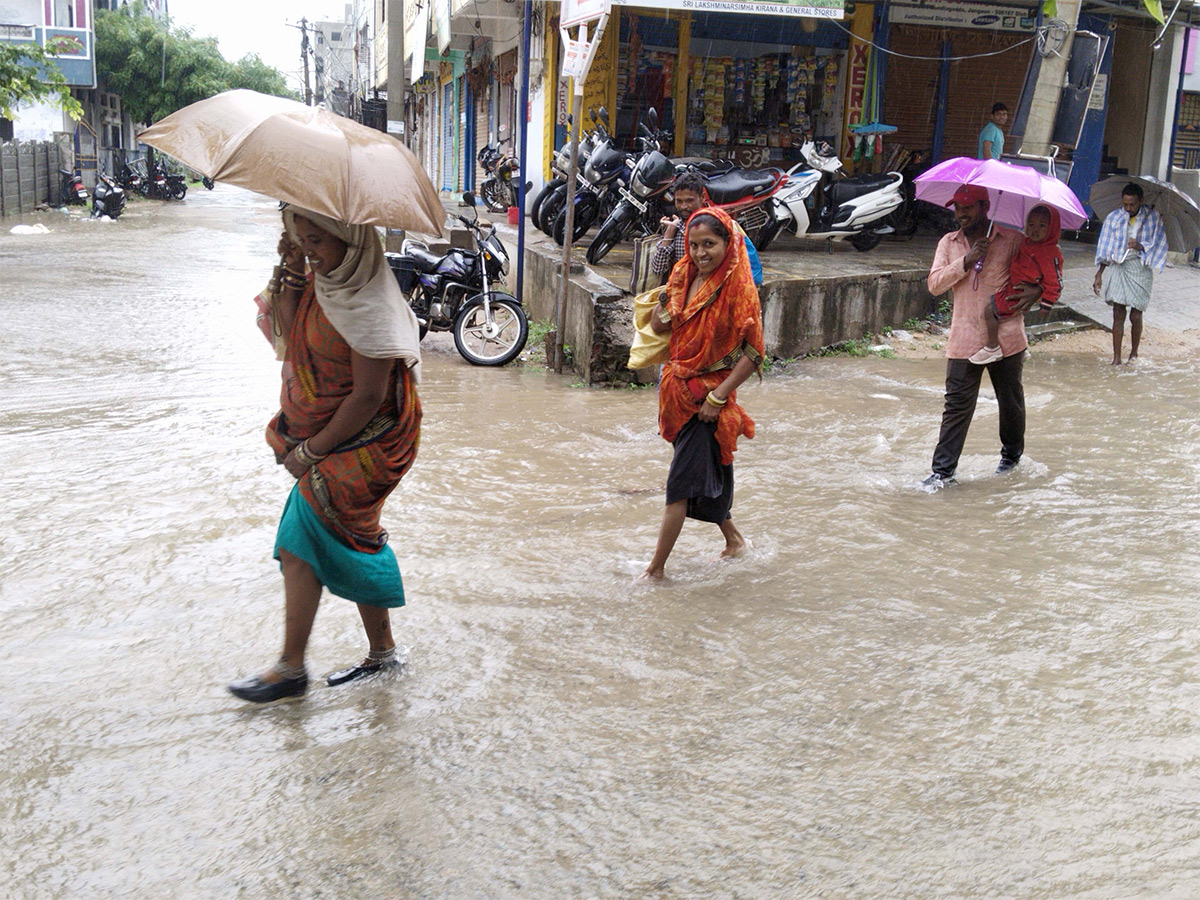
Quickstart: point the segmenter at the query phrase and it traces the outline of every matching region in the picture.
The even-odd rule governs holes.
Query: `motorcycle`
[[[205,188],[210,191],[214,189],[215,183],[213,179],[206,175],[202,177],[202,183]]]
[[[88,197],[88,192],[83,183],[81,176],[65,169],[59,169],[61,179],[60,184],[59,201],[60,205],[87,205]]]
[[[421,339],[430,331],[452,331],[457,350],[469,363],[481,366],[501,366],[515,358],[524,348],[528,335],[528,321],[519,299],[492,286],[498,283],[502,286],[509,267],[509,255],[497,235],[495,226],[479,222],[474,194],[465,192],[462,201],[474,212],[474,217],[455,216],[473,235],[476,251],[452,247],[444,256],[432,253],[424,243],[408,237],[403,241],[400,253],[386,253],[386,259],[418,319]]]
[[[493,212],[506,212],[509,207],[518,205],[519,199],[516,184],[513,180],[513,171],[519,168],[517,160],[489,144],[479,151],[477,158],[488,176],[480,188],[480,193],[487,208]]]
[[[596,221],[606,219],[616,204],[620,187],[628,183],[633,166],[634,156],[616,147],[612,137],[606,135],[591,147],[578,181],[573,222],[573,241],[578,241]],[[550,235],[561,247],[565,241],[567,209],[566,204],[566,185],[564,184],[558,211],[550,227]],[[638,140],[643,154],[651,147],[640,135]]]
[[[118,218],[124,210],[126,205],[126,195],[124,189],[101,170],[93,193],[92,204],[92,217],[107,216],[112,219]]]
[[[705,192],[708,205],[724,208],[749,235],[758,232],[767,220],[763,205],[784,184],[786,176],[780,169],[746,170],[705,161],[670,160],[657,149],[651,149],[637,161],[627,187],[620,188],[621,200],[598,231],[586,254],[589,263],[596,264],[632,232],[643,236],[657,233],[662,216],[668,211],[668,196],[676,177],[686,171],[694,171],[705,177]],[[657,113],[652,108],[648,113],[652,128],[657,128]]]
[[[144,187],[145,175],[135,167],[126,162],[122,166],[117,178],[117,183],[126,191],[127,195],[135,193],[144,196],[145,192]]]
[[[565,201],[569,171],[571,163],[570,143],[566,143],[557,151],[552,159],[552,168],[556,177],[548,182],[533,202],[531,216],[534,224],[548,236],[552,236],[555,223]],[[594,129],[581,136],[578,148],[577,171],[583,172],[596,146],[612,139],[607,129],[608,115],[606,108],[601,107],[598,112],[594,108],[589,111]]]
[[[899,171],[880,175],[866,174],[840,179],[841,161],[828,145],[820,149],[810,140],[800,148],[803,160],[787,172],[787,184],[772,199],[768,209],[769,219],[760,232],[756,247],[761,253],[785,228],[805,240],[838,241],[848,239],[855,249],[865,252],[875,247],[884,235],[896,231],[886,220],[904,203],[903,176]],[[823,198],[818,201],[818,187]]]

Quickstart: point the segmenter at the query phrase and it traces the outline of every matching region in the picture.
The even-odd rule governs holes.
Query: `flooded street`
[[[279,229],[274,203],[221,185],[175,206],[138,201],[117,224],[46,219],[54,234],[0,237],[4,329],[0,330],[0,699],[0,897],[372,898],[1194,898],[1200,867],[1200,359],[1155,361],[1151,345],[1137,368],[1112,370],[1099,358],[1059,357],[1036,346],[1026,368],[1028,455],[1013,475],[997,479],[996,406],[985,386],[954,490],[926,496],[911,487],[927,474],[942,407],[942,361],[816,358],[740,391],[759,431],[738,452],[734,518],[755,547],[743,561],[717,563],[718,530],[689,520],[661,586],[634,586],[657,536],[670,447],[657,436],[654,390],[592,390],[534,368],[473,369],[444,342],[424,359],[424,429],[418,461],[384,508],[410,603],[392,621],[409,663],[402,675],[330,689],[317,676],[304,703],[254,709],[228,695],[225,683],[275,659],[282,630],[282,583],[270,548],[291,480],[264,443],[264,427],[278,405],[279,367],[254,323],[253,297],[268,279]],[[314,677],[357,661],[365,647],[353,605],[327,596],[318,615],[307,662]]]

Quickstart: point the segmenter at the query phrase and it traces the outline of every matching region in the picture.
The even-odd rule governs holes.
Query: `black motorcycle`
[[[60,181],[59,201],[60,205],[87,205],[88,193],[80,175],[65,169],[59,169]]]
[[[482,366],[501,366],[515,358],[524,348],[528,335],[528,320],[519,300],[507,292],[494,290],[493,283],[502,284],[509,267],[509,257],[493,226],[479,223],[474,194],[466,192],[462,201],[473,210],[473,218],[455,217],[471,231],[477,250],[453,248],[443,255],[433,254],[423,242],[405,238],[400,254],[386,253],[390,266],[419,321],[421,338],[429,331],[452,331],[457,349],[468,362]]]
[[[487,176],[480,189],[480,193],[488,209],[494,212],[506,212],[509,207],[518,205],[519,200],[517,186],[513,179],[514,170],[519,168],[517,160],[490,144],[480,149],[477,158]]]
[[[99,171],[97,180],[92,199],[92,218],[107,216],[112,219],[118,218],[124,210],[126,205],[126,195],[124,189],[102,171]]]

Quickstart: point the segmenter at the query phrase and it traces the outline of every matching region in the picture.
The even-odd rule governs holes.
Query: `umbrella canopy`
[[[1122,176],[1110,177],[1092,185],[1089,197],[1089,203],[1098,216],[1103,218],[1121,205],[1121,192],[1125,185],[1132,182],[1142,187],[1144,194],[1143,202],[1147,206],[1156,210],[1162,218],[1169,251],[1186,252],[1200,246],[1200,209],[1192,198],[1180,191],[1174,184],[1149,176]]]
[[[1058,210],[1062,227],[1066,229],[1077,229],[1089,219],[1079,200],[1067,185],[1055,178],[1042,174],[1030,167],[990,159],[982,160],[956,156],[927,170],[915,180],[915,197],[942,206],[947,205],[960,185],[967,184],[986,188],[989,195],[989,217],[995,222],[1024,230],[1029,210],[1039,205],[1048,205]]]
[[[445,212],[435,188],[411,151],[393,137],[322,109],[249,90],[230,90],[182,108],[139,134],[137,139],[173,157],[214,180],[236,185],[328,216],[349,224],[373,224],[441,235]]]

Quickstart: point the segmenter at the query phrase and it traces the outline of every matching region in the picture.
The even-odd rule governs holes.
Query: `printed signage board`
[[[564,44],[563,57],[563,69],[562,74],[564,78],[580,79],[584,74],[584,67],[589,48],[589,43],[567,39]]]
[[[835,19],[842,19],[844,14],[844,0],[784,0],[780,2],[762,2],[758,0],[652,0],[612,0],[613,4],[681,10],[685,11],[778,15]]]
[[[941,2],[920,6],[890,5],[890,22],[897,24],[921,25],[1004,31],[1032,32],[1036,26],[1036,10],[1021,7],[955,2]]]
[[[560,27],[566,28],[589,22],[598,19],[609,12],[612,4],[611,0],[563,0],[560,18]],[[642,5],[658,6],[652,2],[648,4],[643,0]]]

